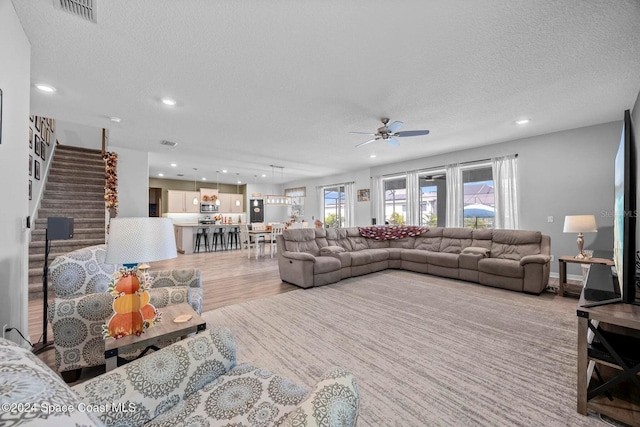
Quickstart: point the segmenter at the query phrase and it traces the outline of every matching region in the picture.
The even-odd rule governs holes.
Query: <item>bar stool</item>
[[[215,227],[213,234],[212,241],[213,250],[217,252],[218,240],[220,240],[221,249],[224,250],[226,245],[225,238],[224,227]]]
[[[209,251],[210,250],[209,246],[208,233],[208,227],[204,227],[206,228],[202,228],[198,229],[194,246],[194,252],[200,252],[200,245],[202,240],[204,240],[205,250],[205,251]]]
[[[229,228],[229,229],[227,237],[227,243],[228,247],[232,249],[233,247],[234,241],[235,243],[235,248],[238,249],[239,247],[240,236],[240,231],[238,226],[236,226]]]

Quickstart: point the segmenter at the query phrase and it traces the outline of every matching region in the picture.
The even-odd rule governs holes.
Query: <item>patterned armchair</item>
[[[48,317],[52,326],[56,365],[58,371],[64,374],[85,367],[104,365],[104,341],[102,335],[102,327],[113,313],[113,297],[105,291],[117,266],[104,263],[106,255],[106,245],[97,245],[73,251],[65,255],[57,257],[50,266],[50,282],[57,297],[49,304]],[[199,315],[202,309],[202,287],[200,271],[195,269],[157,271],[150,273],[151,279],[150,302],[157,308],[188,302]]]
[[[6,405],[0,413],[0,425],[66,426],[71,425],[96,426],[117,426],[174,427],[179,425],[224,426],[337,426],[352,427],[357,424],[360,400],[358,384],[353,374],[343,368],[335,367],[327,371],[311,389],[302,386],[267,370],[244,363],[236,365],[236,347],[234,337],[228,328],[214,327],[113,370],[72,387],[63,383],[58,376],[27,349],[0,338],[0,371],[4,387],[0,402]],[[47,404],[48,411],[37,410]]]

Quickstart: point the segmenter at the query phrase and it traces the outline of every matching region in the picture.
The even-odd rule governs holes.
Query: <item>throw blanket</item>
[[[358,227],[361,236],[372,239],[379,240],[390,240],[401,239],[407,237],[420,235],[428,230],[428,228],[420,226],[369,226],[365,227]]]

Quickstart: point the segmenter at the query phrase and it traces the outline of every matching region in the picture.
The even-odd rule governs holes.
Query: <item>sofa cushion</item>
[[[340,260],[335,258],[331,256],[320,256],[316,258],[313,269],[314,274],[319,274],[331,272],[341,269],[341,264]]]
[[[515,260],[519,260],[526,255],[536,255],[540,253],[540,247],[542,236],[540,232],[516,230],[493,230],[493,239],[491,249],[491,257]]]
[[[335,368],[325,374],[321,380],[298,407],[288,415],[283,425],[285,427],[306,426],[310,427],[329,426],[355,426],[357,422],[360,396],[356,380],[351,373],[341,368]]]
[[[403,260],[427,264],[427,257],[428,251],[419,249],[406,249],[401,252],[401,259]]]
[[[493,230],[491,229],[474,229],[472,232],[472,238],[471,247],[479,247],[489,249],[491,249],[492,242]]]
[[[297,229],[287,229],[282,232],[285,245],[285,250],[293,252],[302,252],[317,256],[320,254],[318,245],[315,239],[315,229],[303,228]]]
[[[507,259],[485,258],[478,261],[478,271],[481,272],[494,275],[518,278],[524,277],[524,267],[520,265],[519,261]]]
[[[187,398],[231,369],[236,364],[236,347],[231,331],[225,328],[215,327],[143,357],[102,375],[75,386],[73,389],[86,404],[104,406],[108,402],[112,404],[135,405],[135,411],[130,412],[108,411],[95,413],[105,424],[132,425],[140,426],[173,407],[183,408],[190,402]]]
[[[458,254],[442,252],[428,252],[427,259],[427,264],[434,265],[443,267],[454,268],[458,268],[459,261],[458,263],[459,256]]]
[[[351,251],[353,250],[350,242],[347,237],[347,229],[343,228],[330,228],[326,230],[326,237],[328,245],[339,246],[343,247],[346,251]]]
[[[366,239],[367,244],[369,249],[374,249],[389,248],[390,246],[390,240],[384,240]]]
[[[442,252],[457,254],[461,253],[462,249],[471,246],[472,240],[472,229],[462,228],[444,228],[439,251]]]
[[[178,425],[225,425],[269,426],[281,423],[306,397],[309,389],[297,385],[292,382],[269,371],[249,364],[240,364],[190,396],[181,403],[175,405],[145,425],[149,427],[172,427]]]
[[[90,411],[81,411],[77,410],[81,402],[73,391],[64,383],[62,379],[29,350],[0,337],[0,403],[4,404],[0,412],[0,425],[9,426],[27,424],[32,425],[71,426],[69,425],[103,426],[102,422]],[[34,408],[38,405],[42,408],[45,403],[50,410],[28,411],[23,408]],[[70,407],[71,410],[57,409]],[[102,405],[109,402],[103,400]],[[5,403],[10,408],[4,408]],[[16,410],[11,410],[14,405]]]
[[[423,250],[436,252],[440,250],[440,247],[442,238],[443,228],[432,228],[427,231],[419,236],[415,236],[414,249],[418,249]]]
[[[365,251],[357,251],[351,252],[351,266],[359,266],[371,264],[373,261],[372,255],[369,250]]]
[[[351,265],[351,252],[348,252],[343,250],[343,252],[322,253],[322,257],[332,257],[339,260],[340,262],[341,268],[350,267]]]
[[[106,244],[102,244],[75,250],[64,255],[56,257],[51,264],[49,269],[51,286],[54,290],[56,296],[64,298],[84,295],[94,293],[106,292],[109,283],[118,266],[104,263],[106,256]]]
[[[413,249],[415,245],[415,237],[405,237],[407,238],[397,240],[393,240],[389,241],[389,247],[392,248]]]

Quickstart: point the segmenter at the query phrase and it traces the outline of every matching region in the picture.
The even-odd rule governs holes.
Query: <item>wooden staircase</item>
[[[68,240],[56,240],[50,242],[49,264],[58,256],[80,248],[105,243],[105,203],[104,199],[105,169],[101,151],[67,146],[57,145],[46,181],[44,192],[35,222],[32,226],[31,240],[29,248],[29,296],[35,298],[42,296],[42,277],[44,264],[45,238],[48,217],[70,217],[74,219],[74,237]],[[54,292],[49,292],[50,298]]]

